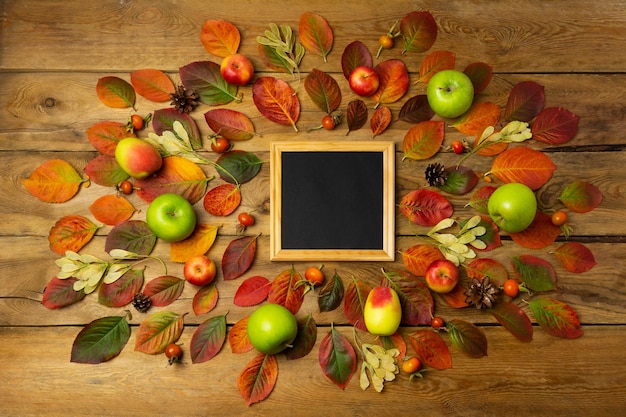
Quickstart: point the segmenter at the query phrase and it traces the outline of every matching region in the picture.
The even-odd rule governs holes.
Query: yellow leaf
[[[58,159],[54,159],[45,162],[32,172],[29,177],[21,180],[22,184],[30,194],[36,197],[43,202],[56,203],[61,203],[69,200],[76,194],[83,180],[77,172],[68,162]]]
[[[188,238],[182,241],[170,243],[170,260],[173,262],[178,262],[183,263],[195,256],[202,255],[209,251],[215,241],[217,235],[218,227],[206,224],[198,224],[193,234]]]

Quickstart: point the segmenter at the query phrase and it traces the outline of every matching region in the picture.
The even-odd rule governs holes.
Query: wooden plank
[[[581,338],[569,341],[556,339],[538,329],[531,343],[519,342],[499,328],[484,328],[489,344],[489,356],[479,359],[468,358],[451,346],[453,368],[443,371],[429,369],[424,380],[409,381],[405,374],[398,375],[396,381],[386,384],[383,393],[360,390],[356,374],[345,391],[340,390],[325,378],[318,364],[317,349],[328,329],[320,329],[313,353],[290,362],[280,355],[278,381],[268,400],[248,407],[237,390],[237,376],[255,354],[232,354],[228,345],[211,361],[193,365],[188,355],[180,365],[168,367],[165,356],[153,356],[133,351],[136,328],[122,354],[105,364],[97,366],[70,363],[71,343],[80,329],[74,327],[34,328],[0,327],[0,366],[4,370],[0,382],[0,413],[4,416],[98,416],[114,414],[118,416],[193,415],[280,416],[317,416],[321,415],[348,416],[415,414],[461,416],[498,415],[505,410],[508,416],[548,415],[561,416],[618,415],[626,408],[626,377],[621,366],[622,347],[626,341],[626,334],[620,326],[589,326]],[[194,328],[186,328],[181,339],[186,356]],[[338,328],[347,337],[352,341],[352,329]]]

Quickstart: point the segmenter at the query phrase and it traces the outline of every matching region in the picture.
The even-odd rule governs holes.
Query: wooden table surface
[[[0,207],[0,416],[129,416],[290,415],[368,416],[373,415],[537,416],[622,415],[626,409],[626,369],[623,362],[626,339],[626,203],[624,185],[626,174],[626,74],[626,1],[591,2],[579,0],[531,1],[386,1],[374,6],[361,1],[195,1],[149,0],[120,1],[0,0],[0,164],[2,168]],[[493,81],[478,99],[504,107],[511,87],[524,80],[545,86],[546,107],[562,107],[581,117],[577,135],[568,144],[551,146],[531,141],[526,145],[546,153],[558,166],[551,180],[537,192],[540,203],[552,208],[564,184],[576,179],[597,185],[604,201],[591,213],[570,213],[571,241],[585,243],[598,262],[588,273],[568,273],[550,253],[566,239],[562,236],[546,249],[524,249],[503,235],[503,246],[488,254],[510,268],[510,257],[528,253],[546,259],[556,268],[558,289],[548,294],[574,307],[582,324],[583,337],[571,340],[552,337],[536,324],[532,343],[519,342],[491,316],[470,308],[453,309],[436,297],[436,312],[447,320],[462,319],[477,324],[488,338],[488,356],[473,360],[451,345],[453,369],[427,371],[424,380],[410,382],[402,373],[380,393],[359,388],[358,373],[343,391],[327,380],[318,365],[318,346],[332,324],[351,340],[353,331],[342,310],[320,314],[313,291],[307,295],[298,316],[312,314],[318,325],[317,344],[308,356],[291,362],[279,355],[279,377],[268,399],[248,407],[237,389],[237,376],[256,353],[233,354],[228,344],[209,362],[193,365],[188,355],[184,363],[169,367],[162,355],[148,355],[133,350],[138,325],[146,316],[133,311],[131,340],[118,357],[96,366],[69,362],[73,341],[85,324],[104,316],[123,315],[126,308],[104,308],[93,294],[73,306],[50,311],[41,303],[44,288],[58,270],[47,240],[49,230],[61,216],[76,214],[94,219],[87,207],[98,197],[114,191],[94,184],[64,204],[42,203],[28,193],[19,182],[48,159],[64,159],[80,172],[97,153],[86,138],[85,129],[103,120],[125,121],[130,110],[106,107],[98,99],[95,88],[98,78],[112,74],[128,81],[131,70],[158,68],[177,80],[179,67],[195,61],[220,59],[207,53],[198,39],[204,21],[224,18],[237,26],[242,36],[240,51],[253,59],[258,76],[271,75],[298,85],[302,109],[298,132],[263,118],[253,104],[251,86],[241,88],[243,102],[226,105],[249,116],[261,136],[235,145],[268,161],[270,141],[295,140],[370,140],[369,125],[345,137],[345,124],[334,131],[307,131],[318,124],[322,114],[290,75],[269,71],[259,58],[256,39],[273,22],[297,28],[299,17],[305,10],[323,15],[333,28],[335,43],[327,63],[310,52],[302,61],[301,78],[315,67],[331,74],[343,89],[342,110],[354,98],[341,72],[341,53],[348,43],[359,39],[375,54],[378,38],[394,22],[413,10],[429,10],[437,21],[438,37],[432,49],[454,51],[458,69],[479,60],[493,65]],[[242,187],[243,201],[236,213],[254,210],[258,222],[245,233],[260,234],[255,261],[246,276],[259,275],[272,279],[292,264],[269,262],[269,165],[264,164],[258,177]],[[233,305],[233,297],[243,278],[227,282],[218,277],[219,301],[214,311],[197,317],[190,308],[196,289],[187,284],[180,298],[170,306],[151,309],[188,313],[180,340],[187,354],[193,332],[207,318],[227,313],[228,328],[253,310]],[[396,120],[378,139],[397,142],[396,201],[410,190],[426,186],[422,171],[429,162],[454,163],[459,157],[446,150],[427,161],[401,161],[401,144],[410,124]],[[393,263],[326,262],[325,271],[337,271],[347,284],[352,275],[374,286],[380,279],[380,268],[405,270],[400,254]],[[237,236],[236,214],[222,218],[210,216],[198,202],[196,208],[202,222],[221,226],[209,256],[219,261],[228,243]],[[414,82],[426,52],[398,56],[399,46],[383,53],[382,58],[401,57],[411,74],[410,91],[390,107],[396,119],[403,102],[424,90],[424,84]],[[417,244],[412,230],[398,210],[396,233],[398,250]],[[81,251],[103,257],[107,226]],[[466,218],[475,212],[463,206],[468,196],[449,197],[455,206],[455,217]],[[211,133],[202,116],[211,107],[203,105],[191,113],[205,138]],[[137,97],[136,109],[143,114],[168,106]],[[472,157],[473,169],[487,171],[493,158]],[[134,193],[128,199],[141,211],[133,218],[142,219],[147,205]],[[153,254],[169,260],[169,244],[158,242]],[[465,137],[448,125],[444,145]],[[145,269],[146,281],[162,273],[158,266],[150,264]],[[182,264],[169,263],[169,273],[182,277]],[[293,262],[294,267],[303,272],[307,262]],[[528,312],[529,308],[519,297],[515,302]]]

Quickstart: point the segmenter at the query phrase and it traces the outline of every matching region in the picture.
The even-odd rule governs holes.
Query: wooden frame
[[[395,257],[395,155],[394,142],[386,141],[346,141],[273,142],[270,146],[271,208],[270,231],[270,261],[393,261]],[[316,153],[320,156],[328,156],[341,158],[345,155],[349,157],[357,156],[367,158],[373,157],[376,161],[380,160],[381,171],[380,176],[381,191],[380,195],[381,201],[374,201],[376,206],[382,208],[380,223],[374,225],[372,234],[376,234],[373,240],[377,241],[380,232],[380,244],[375,247],[361,248],[345,247],[337,248],[330,244],[326,247],[285,247],[283,231],[283,223],[290,220],[284,217],[289,210],[284,210],[283,180],[286,173],[283,166],[284,159],[296,154],[298,158],[306,158],[310,153]],[[310,174],[297,174],[316,176],[315,181],[323,166],[315,170],[310,170]],[[347,179],[362,187],[368,184],[359,184],[359,179],[354,175]],[[318,219],[314,218],[311,222],[324,222],[328,217]],[[371,155],[380,154],[380,158]],[[353,198],[359,198],[358,194]]]

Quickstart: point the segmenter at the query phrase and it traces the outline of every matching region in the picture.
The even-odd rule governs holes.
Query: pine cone
[[[184,86],[181,85],[176,88],[176,92],[172,93],[171,96],[172,99],[171,103],[179,112],[184,113],[189,113],[197,107],[199,103],[199,94],[195,91],[188,92]]]
[[[151,306],[151,301],[150,297],[142,293],[138,293],[133,297],[132,304],[136,310],[142,313],[145,313]]]
[[[466,298],[465,302],[476,307],[479,310],[493,307],[498,300],[501,292],[500,288],[490,282],[490,278],[487,276],[481,281],[475,278],[472,279],[472,283],[469,289],[464,294]]]
[[[442,164],[438,163],[429,164],[426,168],[425,173],[425,178],[430,186],[440,186],[444,184],[447,178],[446,171],[445,173],[445,168]]]

